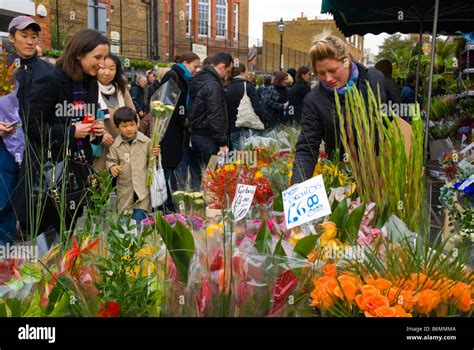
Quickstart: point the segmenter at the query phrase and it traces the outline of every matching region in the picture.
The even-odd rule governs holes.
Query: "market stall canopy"
[[[378,34],[385,32],[391,34],[398,32],[409,33],[419,33],[421,22],[425,31],[431,31],[433,24],[435,0],[416,0],[377,1],[369,0],[322,0],[321,13],[329,13],[333,15],[337,26],[347,37],[355,34],[364,35],[369,33]],[[437,25],[439,34],[452,35],[460,32],[470,32],[474,30],[474,0],[440,0]]]

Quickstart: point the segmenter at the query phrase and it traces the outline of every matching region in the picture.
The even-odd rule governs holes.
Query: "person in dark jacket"
[[[320,82],[318,86],[305,97],[301,125],[301,132],[296,145],[296,153],[291,183],[295,184],[311,178],[318,160],[320,144],[324,140],[327,154],[331,157],[336,149],[342,149],[338,136],[340,132],[334,95],[336,91],[341,97],[341,107],[344,112],[344,96],[353,85],[367,98],[367,80],[374,92],[380,86],[380,97],[382,102],[386,102],[385,88],[380,72],[374,69],[368,69],[354,61],[350,55],[348,46],[341,38],[324,33],[321,38],[314,41],[310,51],[312,65]]]
[[[226,96],[227,108],[229,119],[229,123],[231,147],[232,150],[241,150],[241,146],[242,128],[236,127],[236,124],[238,109],[240,102],[244,95],[245,88],[250,99],[253,109],[258,116],[262,119],[262,112],[256,89],[253,84],[247,81],[248,71],[245,64],[240,63],[239,66],[232,69],[232,79],[230,83],[226,88]]]
[[[289,88],[293,86],[297,79],[297,71],[296,69],[291,67],[291,68],[288,69],[287,72],[291,77],[292,84],[288,84],[288,86]]]
[[[212,155],[218,154],[223,156],[227,154],[229,150],[228,133],[228,119],[224,87],[222,82],[225,77],[229,76],[233,65],[233,58],[228,52],[221,52],[214,55],[210,60],[210,65],[205,66],[191,81],[189,87],[190,106],[189,121],[192,130],[191,143],[192,147],[191,156],[191,167],[193,171],[193,186],[196,190],[200,188],[202,168],[206,167]]]
[[[303,102],[305,97],[311,90],[309,83],[311,78],[311,71],[309,67],[305,66],[301,66],[298,70],[296,76],[296,81],[290,89],[288,93],[289,99],[289,106],[288,110],[289,120],[291,124],[296,123],[300,124],[303,106]]]
[[[134,83],[133,81],[130,92],[130,94],[136,110],[140,118],[141,119],[145,117],[149,110],[149,106],[146,102],[146,93],[145,87],[146,89],[147,80],[145,76],[139,75]]]
[[[13,44],[14,50],[13,54],[7,56],[7,63],[9,67],[14,66],[17,68],[15,77],[18,85],[17,97],[19,106],[19,114],[22,121],[28,116],[30,96],[33,87],[42,76],[53,69],[52,65],[38,57],[37,46],[39,35],[41,28],[38,23],[28,16],[18,16],[11,21],[8,28],[9,34],[9,41]],[[8,152],[3,141],[2,136],[10,135],[16,132],[17,126],[13,127],[7,128],[8,123],[0,122],[0,165],[0,245],[8,243],[12,243],[13,237],[16,230],[16,216],[14,210],[14,206],[15,190],[18,185],[18,175],[20,167],[20,161]],[[19,159],[23,159],[23,155],[20,155]]]
[[[262,106],[266,127],[270,129],[282,124],[286,119],[286,113],[289,106],[287,91],[287,88],[285,83],[289,74],[284,71],[280,71],[275,73],[272,86],[262,92]]]
[[[99,91],[96,76],[99,69],[103,68],[109,51],[109,40],[99,32],[88,29],[83,29],[74,34],[57,62],[54,70],[46,74],[37,81],[31,94],[30,109],[30,117],[24,121],[29,155],[26,156],[20,171],[20,177],[26,179],[26,185],[19,188],[15,206],[17,213],[24,214],[19,218],[22,230],[26,228],[31,235],[52,229],[59,233],[62,219],[65,225],[63,229],[67,231],[74,222],[73,218],[81,215],[83,203],[69,203],[64,207],[57,206],[52,200],[40,204],[44,211],[38,218],[36,212],[29,209],[36,207],[31,195],[31,182],[44,172],[44,162],[49,160],[57,164],[64,160],[70,171],[85,170],[85,166],[75,167],[78,163],[92,165],[93,160],[91,142],[99,144],[104,131],[104,122],[94,118],[98,109],[98,97]],[[62,183],[70,176],[62,176],[58,187],[66,186]],[[77,179],[82,174],[75,173]]]
[[[156,79],[154,71],[148,71],[146,75],[147,82],[144,88],[145,92],[145,96],[144,97],[146,106],[150,106],[150,100],[153,95],[158,89],[160,85],[160,81]]]
[[[407,77],[404,85],[401,91],[401,99],[402,103],[410,104],[411,103],[415,103],[416,99],[415,92],[416,78],[416,74],[414,73],[410,73]]]
[[[265,74],[263,78],[263,85],[259,87],[258,86],[257,92],[259,99],[260,103],[262,103],[262,96],[263,92],[271,87],[272,77],[271,75]],[[262,112],[263,114],[263,109]]]
[[[189,143],[189,137],[186,137],[188,127],[189,91],[188,85],[190,81],[196,73],[201,63],[199,56],[191,51],[187,51],[174,58],[177,63],[172,66],[171,70],[167,72],[161,80],[161,85],[172,79],[176,82],[181,92],[179,99],[165,134],[163,139],[160,144],[161,148],[161,159],[166,181],[172,183],[172,188],[168,188],[168,198],[166,205],[169,210],[175,211],[171,195],[172,190],[176,190],[175,185],[176,181],[173,175],[176,169],[183,159],[183,152],[185,149],[185,142]],[[153,128],[153,116],[149,112],[140,124],[139,130],[150,138]]]
[[[387,100],[393,104],[401,104],[401,99],[400,90],[395,82],[392,77],[392,64],[389,60],[383,59],[385,60],[381,60],[375,64],[375,68],[384,74],[384,83],[386,91],[387,96]]]

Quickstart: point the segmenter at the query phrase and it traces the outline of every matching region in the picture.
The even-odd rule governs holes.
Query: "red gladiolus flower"
[[[279,276],[276,280],[273,292],[272,300],[275,302],[271,316],[276,316],[282,308],[284,304],[285,299],[296,285],[297,283],[297,278],[295,274],[291,270],[287,270]]]
[[[117,302],[111,301],[110,301],[103,304],[102,305],[98,313],[99,317],[119,317],[120,315],[120,306]]]

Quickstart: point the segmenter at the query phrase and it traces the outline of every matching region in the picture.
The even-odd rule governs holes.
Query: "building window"
[[[226,38],[227,26],[227,0],[216,0],[216,37],[221,38]]]
[[[199,0],[198,3],[198,34],[201,36],[207,36],[209,35],[210,23],[210,0]]]
[[[90,0],[88,2],[88,28],[96,30],[100,32],[105,35],[107,34],[107,4],[99,3],[97,9],[95,6],[94,1]],[[96,21],[97,18],[97,23]]]
[[[238,4],[234,4],[233,7],[233,28],[234,38],[235,40],[239,40],[239,6]]]
[[[186,35],[191,36],[192,24],[192,0],[186,0]]]

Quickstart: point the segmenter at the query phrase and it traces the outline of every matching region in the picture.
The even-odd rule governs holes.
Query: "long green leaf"
[[[307,258],[309,254],[313,251],[316,245],[318,237],[318,235],[310,235],[305,237],[298,241],[294,248],[294,252],[298,254],[303,258]]]

